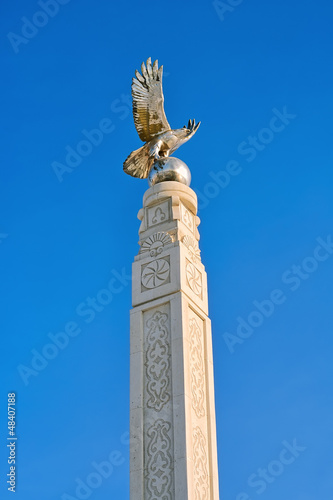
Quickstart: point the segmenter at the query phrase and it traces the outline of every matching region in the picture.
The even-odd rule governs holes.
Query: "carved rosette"
[[[190,288],[197,296],[201,297],[202,289],[202,276],[200,272],[198,270],[191,262],[187,261],[186,266],[186,274],[187,282]]]
[[[194,482],[195,500],[208,500],[209,498],[208,466],[207,452],[206,450],[207,446],[205,437],[201,431],[200,427],[195,427],[193,433],[193,444],[194,478]]]
[[[202,333],[195,319],[191,318],[189,323],[190,343],[190,352],[191,374],[191,384],[192,406],[198,418],[204,417],[206,413],[205,406],[205,375],[202,340]]]
[[[146,491],[145,499],[154,500],[174,500],[173,491],[173,460],[172,453],[171,424],[159,418],[147,431],[147,437],[149,440],[149,444],[147,448]]]
[[[147,399],[146,406],[160,412],[164,405],[170,401],[171,397],[171,375],[170,371],[171,367],[170,362],[171,355],[170,340],[170,333],[167,325],[168,315],[157,310],[150,319],[146,323],[148,330],[146,341],[147,346],[146,355],[146,383]]]
[[[164,246],[172,243],[172,237],[166,232],[157,232],[152,235],[142,242],[139,254],[149,253],[150,257],[155,257],[159,255],[163,252]]]
[[[198,244],[194,238],[190,236],[186,235],[185,235],[182,240],[183,244],[187,247],[189,255],[193,262],[195,263],[200,260],[200,251],[198,245]]]
[[[170,266],[169,262],[167,258],[161,258],[163,259],[158,259],[147,264],[142,267],[142,271],[141,282],[144,288],[148,289],[152,289],[162,285],[169,282],[170,274]]]

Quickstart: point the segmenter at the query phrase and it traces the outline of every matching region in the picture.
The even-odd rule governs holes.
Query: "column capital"
[[[197,215],[197,197],[194,191],[186,185],[173,181],[165,181],[157,184],[147,190],[143,197],[143,208],[138,212],[138,217],[141,222],[139,231],[140,239],[139,243],[142,245],[144,238],[153,234],[157,231],[163,230],[174,236],[176,240],[180,240],[184,235],[193,236],[198,241],[200,237],[197,228],[201,221]]]

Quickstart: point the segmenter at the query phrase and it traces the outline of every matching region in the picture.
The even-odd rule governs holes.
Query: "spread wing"
[[[165,115],[163,103],[164,101],[162,86],[163,65],[159,69],[157,59],[152,66],[151,62],[151,58],[148,58],[146,66],[143,62],[141,67],[142,75],[136,70],[136,78],[133,78],[132,88],[133,106],[133,113],[135,126],[141,140],[147,142],[151,140],[156,135],[160,133],[171,129]]]

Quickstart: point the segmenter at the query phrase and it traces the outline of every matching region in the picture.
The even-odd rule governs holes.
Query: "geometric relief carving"
[[[146,326],[148,330],[146,337],[146,358],[145,362],[146,372],[146,386],[147,396],[146,407],[159,411],[171,400],[171,359],[170,334],[167,323],[168,321],[168,314],[157,311],[146,321]]]
[[[186,259],[186,274],[187,282],[192,291],[198,296],[201,297],[202,287],[202,276],[199,270],[190,262]]]
[[[181,210],[181,219],[182,221],[190,231],[193,231],[194,227],[194,218],[193,214],[190,213],[182,203],[180,204]]]
[[[188,249],[189,254],[194,263],[196,263],[198,259],[199,261],[200,259],[200,251],[198,247],[198,245],[196,241],[193,237],[186,235],[185,235],[182,240],[183,243]]]
[[[146,488],[145,500],[174,500],[173,489],[173,458],[171,432],[171,424],[159,418],[147,431],[147,464],[145,480]]]
[[[150,227],[159,224],[168,220],[169,220],[169,204],[168,200],[165,200],[165,201],[161,203],[157,206],[148,207],[147,210],[147,223],[148,221],[147,227]]]
[[[206,413],[205,410],[205,372],[203,354],[202,337],[202,333],[195,319],[191,318],[189,323],[190,345],[191,380],[192,406],[198,418],[204,417]]]
[[[172,238],[168,233],[164,232],[157,232],[142,242],[141,247],[139,253],[140,254],[148,252],[150,256],[155,257],[162,253],[164,246],[172,242]]]
[[[142,265],[141,272],[141,285],[142,283],[141,291],[145,291],[147,289],[152,289],[162,285],[170,282],[170,271],[169,256],[158,259],[147,264]]]
[[[166,219],[166,215],[161,208],[162,207],[157,207],[159,208],[156,208],[154,215],[152,218],[152,222],[155,224],[157,224],[165,220]]]
[[[208,500],[209,496],[208,469],[208,465],[206,447],[206,440],[200,428],[198,427],[194,428],[193,443],[194,478],[195,500]]]

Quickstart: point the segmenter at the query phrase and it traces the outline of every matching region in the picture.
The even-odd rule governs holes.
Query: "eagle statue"
[[[134,120],[136,129],[140,138],[145,144],[140,148],[132,152],[127,158],[124,163],[123,168],[126,173],[134,177],[143,178],[147,178],[155,162],[164,163],[161,159],[166,158],[192,137],[198,129],[200,122],[196,125],[195,120],[189,120],[188,125],[178,129],[171,129],[166,117],[164,110],[164,99],[162,87],[162,83],[163,65],[159,69],[157,59],[152,65],[151,58],[147,59],[146,66],[143,62],[141,67],[142,75],[136,70],[132,85],[133,111]],[[174,159],[183,164],[180,160]]]

